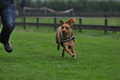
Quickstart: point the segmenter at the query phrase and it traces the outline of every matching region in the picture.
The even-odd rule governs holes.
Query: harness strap
[[[60,41],[61,43],[66,42],[72,39],[74,39],[74,35],[72,35],[72,36],[66,39],[61,39]]]
[[[72,36],[70,36],[70,37],[65,39],[61,39],[62,34],[60,32],[59,35],[60,35],[58,39],[58,43],[63,46],[63,42],[66,42],[73,39],[74,42],[74,38],[75,39],[73,34],[71,32]]]

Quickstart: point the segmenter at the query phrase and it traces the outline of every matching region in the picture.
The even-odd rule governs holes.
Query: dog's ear
[[[66,23],[70,25],[72,27],[74,22],[77,20],[75,18],[71,18],[64,23]]]
[[[64,22],[61,20],[60,21],[60,26],[62,26]]]

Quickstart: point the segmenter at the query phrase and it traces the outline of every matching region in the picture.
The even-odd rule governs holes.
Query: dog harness
[[[66,42],[73,39],[73,42],[75,38],[73,34],[68,38],[64,39],[61,39],[61,36],[59,39],[59,44],[63,45],[63,42]]]

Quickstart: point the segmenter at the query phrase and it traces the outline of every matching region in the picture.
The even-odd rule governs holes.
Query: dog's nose
[[[62,31],[63,34],[65,34],[65,31]]]

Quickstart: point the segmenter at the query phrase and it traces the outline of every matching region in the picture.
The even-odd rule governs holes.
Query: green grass
[[[82,33],[80,33],[76,30],[72,30],[75,36],[75,48],[77,55],[77,59],[75,60],[71,57],[70,57],[68,53],[65,53],[65,57],[63,58],[61,57],[62,47],[59,51],[56,49],[55,36],[55,32],[53,28],[39,27],[41,28],[37,29],[34,27],[29,27],[25,30],[24,31],[22,27],[16,27],[16,28],[12,34],[11,37],[10,41],[13,47],[13,52],[11,53],[6,53],[4,49],[2,43],[0,46],[0,80],[120,80],[120,32],[115,33],[109,32],[108,31],[105,35],[103,31],[97,31],[85,30],[84,29]]]

